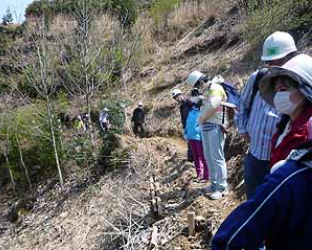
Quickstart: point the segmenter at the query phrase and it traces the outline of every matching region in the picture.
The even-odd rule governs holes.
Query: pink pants
[[[204,157],[202,142],[201,140],[189,140],[190,147],[193,154],[195,166],[197,174],[197,176],[199,179],[203,179],[208,180],[209,178],[209,172],[208,167],[206,163],[206,161]]]

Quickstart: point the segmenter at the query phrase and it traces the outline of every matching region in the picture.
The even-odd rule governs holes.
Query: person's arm
[[[258,71],[255,71],[249,78],[242,91],[242,93],[239,101],[238,118],[238,129],[240,134],[245,135],[243,134],[248,134],[247,129],[247,125],[251,109],[252,103],[250,103],[254,100],[251,100],[252,96],[253,88],[253,86],[255,82]]]
[[[198,121],[201,125],[203,123],[213,115],[221,105],[221,103],[224,98],[225,94],[223,90],[218,86],[217,85],[218,89],[210,89],[208,93],[207,100],[209,106],[198,119]]]
[[[212,241],[212,250],[231,250],[254,249],[258,249],[262,246],[264,241],[277,233],[288,218],[288,212],[291,207],[291,201],[292,199],[290,191],[291,187],[287,182],[288,175],[285,175],[284,169],[281,169],[275,173],[268,176],[265,183],[261,185],[257,188],[255,196],[251,199],[245,202],[235,209],[224,221],[219,228]]]

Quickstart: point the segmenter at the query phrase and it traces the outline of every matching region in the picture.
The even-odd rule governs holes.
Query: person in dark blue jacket
[[[181,106],[179,106],[181,118],[181,122],[183,129],[185,129],[186,123],[187,118],[190,110],[192,109],[193,103],[190,99],[184,97],[184,96],[181,90],[179,89],[173,89],[172,91],[172,95],[173,99]],[[190,146],[188,143],[187,158],[189,162],[193,162],[194,161],[192,152],[190,148]]]
[[[282,160],[274,165],[271,172],[266,178],[264,183],[257,188],[254,196],[242,204],[237,208],[227,217],[218,230],[212,241],[212,250],[255,250],[260,248],[264,243],[267,250],[308,250],[312,249],[311,241],[312,237],[312,139],[308,141],[291,151],[287,159]],[[259,87],[265,101],[280,108],[286,114],[294,115],[294,112],[302,112],[304,105],[311,105],[312,101],[312,57],[305,55],[298,55],[279,68],[270,69],[270,74],[262,79]],[[286,89],[287,84],[290,80],[297,84],[304,97],[297,100],[293,97],[298,95],[298,90],[291,91]],[[284,90],[276,90],[276,85],[285,85]],[[298,130],[307,129],[305,125],[298,128]],[[284,138],[290,132],[285,130]],[[279,100],[283,97],[282,102]]]
[[[267,176],[266,182],[257,188],[255,196],[241,205],[229,215],[229,217],[224,221],[214,237],[212,243],[212,250],[237,250],[241,249],[248,250],[259,250],[265,241],[266,250],[311,250],[312,228],[312,173],[311,162],[300,162],[290,158],[286,163],[272,174]],[[309,152],[311,159],[312,151]]]

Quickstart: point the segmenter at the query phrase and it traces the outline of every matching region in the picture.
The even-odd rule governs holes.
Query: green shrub
[[[312,21],[312,0],[285,0],[261,0],[263,1],[255,0],[247,0],[248,4],[246,5],[247,11],[247,18],[246,22],[243,27],[243,35],[251,44],[256,45],[260,44],[267,36],[277,30],[282,30],[286,31],[298,29],[302,27],[311,27]]]
[[[153,18],[155,18],[156,25],[160,25],[161,22],[165,22],[166,24],[170,13],[171,13],[175,6],[181,2],[181,0],[158,0],[158,2],[157,0],[152,8],[151,7],[150,13]]]
[[[21,165],[19,150],[22,150],[23,160],[28,170],[30,178],[33,183],[37,183],[41,180],[48,176],[54,176],[56,173],[56,166],[52,142],[50,139],[50,131],[47,120],[44,114],[45,112],[45,103],[39,101],[35,104],[20,107],[15,110],[8,111],[0,116],[0,143],[3,145],[8,145],[8,156],[11,170],[18,189],[23,188],[27,183],[25,173]],[[60,159],[65,159],[67,153],[62,149],[61,142],[62,136],[55,120],[56,141]],[[0,153],[0,169],[7,167],[4,159],[2,150]],[[3,180],[0,179],[0,182],[8,178],[6,174]]]

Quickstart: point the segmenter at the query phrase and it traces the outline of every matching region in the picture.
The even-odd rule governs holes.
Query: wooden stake
[[[153,249],[155,246],[155,249],[158,249],[158,240],[157,242],[158,234],[158,230],[157,226],[153,226],[152,232],[150,245],[150,249]]]
[[[156,197],[157,208],[158,216],[163,216],[163,209],[162,202],[160,197]]]
[[[189,231],[189,236],[194,236],[195,234],[195,212],[189,212],[188,215]]]

